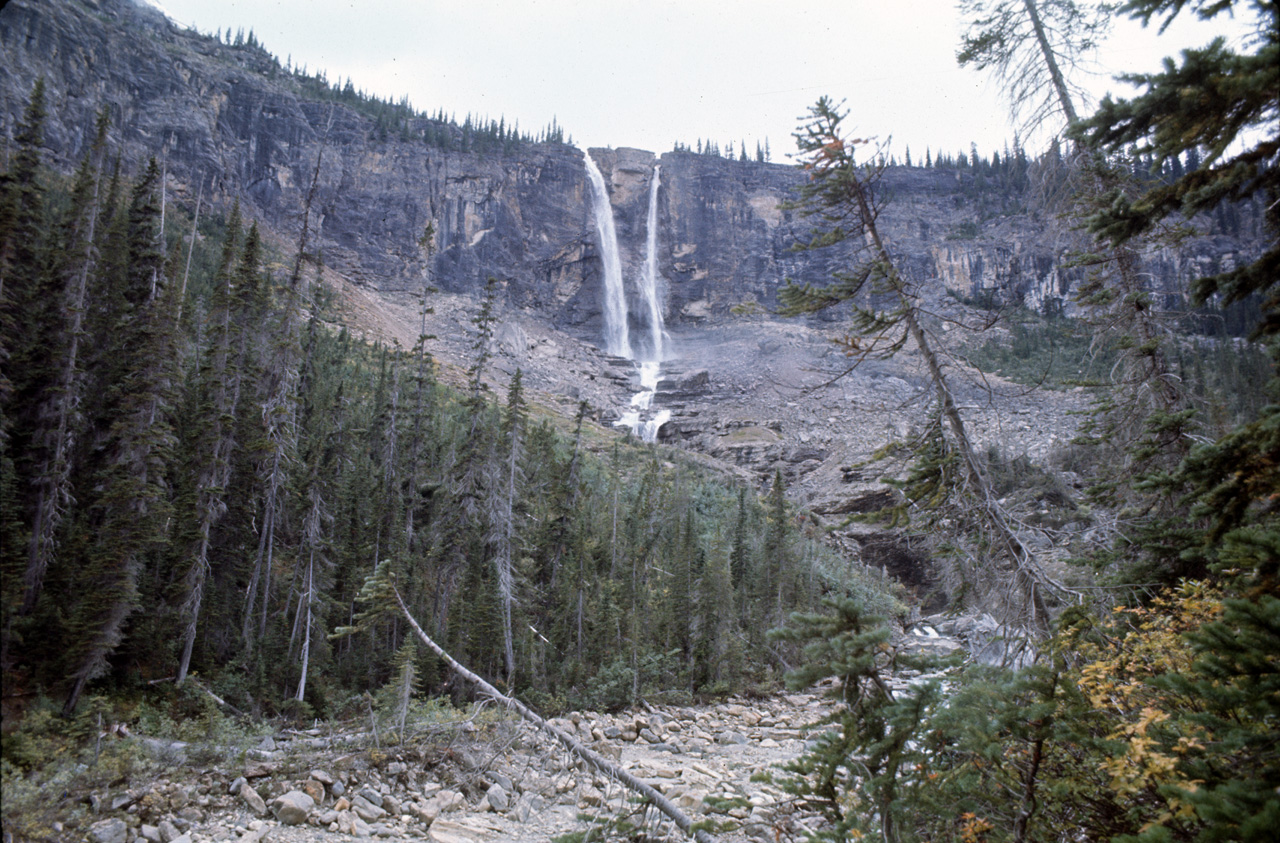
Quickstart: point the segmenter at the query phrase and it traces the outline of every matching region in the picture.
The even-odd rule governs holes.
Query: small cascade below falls
[[[656,361],[647,361],[639,364],[639,368],[642,391],[632,397],[629,411],[623,413],[620,419],[613,424],[619,427],[627,427],[644,442],[651,443],[656,441],[659,429],[670,419],[671,413],[668,409],[651,412],[651,405],[660,379],[660,363]]]
[[[633,350],[629,338],[628,311],[612,207],[603,175],[589,153],[584,153],[586,169],[591,186],[594,216],[601,243],[605,299],[603,313],[605,350],[610,354],[637,362],[641,389],[631,400],[630,407],[614,424],[629,429],[645,442],[655,442],[660,428],[672,416],[669,410],[653,412],[651,405],[661,378],[661,364],[666,352],[667,338],[662,310],[662,280],[658,271],[657,244],[657,204],[660,166],[655,165],[649,192],[645,262],[637,282],[645,307],[643,316],[648,325],[648,341],[639,356]]]

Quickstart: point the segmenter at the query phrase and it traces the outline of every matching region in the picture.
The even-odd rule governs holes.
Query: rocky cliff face
[[[417,119],[389,137],[370,118],[336,101],[304,95],[305,86],[257,46],[233,47],[174,26],[157,12],[125,0],[13,0],[0,14],[0,131],[10,138],[36,77],[46,79],[50,117],[46,134],[49,153],[64,169],[73,166],[89,139],[97,110],[111,108],[114,142],[127,162],[164,154],[172,179],[193,198],[200,186],[223,206],[238,196],[286,243],[298,227],[303,199],[319,160],[316,206],[325,262],[356,283],[387,292],[419,287],[424,274],[418,239],[429,220],[440,230],[431,272],[434,283],[452,292],[475,292],[490,275],[504,282],[507,304],[532,309],[585,339],[600,336],[601,270],[581,151],[561,144],[522,144],[507,152],[482,154],[443,150],[424,141],[430,120]],[[610,185],[626,278],[635,278],[643,260],[648,186],[660,162],[659,267],[667,285],[667,321],[694,325],[723,316],[736,304],[753,301],[769,307],[784,279],[821,283],[843,262],[840,250],[800,254],[789,249],[803,233],[804,223],[780,208],[802,176],[790,166],[734,161],[690,153],[655,154],[626,148],[591,151]],[[893,197],[881,223],[912,276],[926,285],[971,297],[992,289],[1039,307],[1068,294],[1072,279],[1055,268],[1064,245],[1045,241],[1041,222],[1025,216],[993,217],[964,195],[966,174],[935,169],[892,168],[884,185]],[[1227,240],[1153,256],[1149,269],[1170,287],[1204,265],[1230,263],[1240,246]]]

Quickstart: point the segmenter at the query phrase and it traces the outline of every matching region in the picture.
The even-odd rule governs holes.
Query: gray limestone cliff
[[[198,189],[224,207],[237,197],[285,243],[298,228],[303,199],[318,159],[317,220],[326,265],[361,285],[384,291],[417,289],[423,278],[418,238],[430,220],[439,232],[431,279],[448,292],[476,292],[490,275],[503,282],[508,305],[536,310],[552,323],[587,338],[600,335],[601,267],[581,151],[561,143],[521,143],[490,153],[452,151],[427,142],[434,121],[416,116],[390,134],[366,113],[310,88],[257,45],[229,46],[212,37],[177,27],[154,10],[124,0],[13,0],[0,13],[0,134],[10,138],[37,76],[46,80],[50,118],[46,131],[49,160],[71,170],[91,136],[96,111],[109,106],[113,117],[112,141],[127,163],[161,155],[185,202],[192,203]],[[696,324],[725,315],[733,306],[754,301],[768,308],[785,279],[822,284],[843,261],[841,251],[797,252],[790,248],[804,232],[804,222],[780,207],[803,176],[795,167],[732,160],[687,152],[651,153],[626,148],[591,150],[610,186],[627,284],[642,266],[649,181],[661,161],[659,268],[667,287],[667,322]],[[990,292],[1044,309],[1069,299],[1073,276],[1058,267],[1067,245],[1047,239],[1042,219],[994,211],[965,171],[896,167],[888,169],[884,185],[892,199],[880,224],[910,276],[936,291],[976,298]],[[1149,256],[1147,271],[1168,291],[1208,267],[1230,265],[1242,248],[1235,239],[1218,236]]]

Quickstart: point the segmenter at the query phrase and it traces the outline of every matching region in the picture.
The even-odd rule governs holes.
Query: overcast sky
[[[767,140],[775,162],[793,151],[796,121],[821,94],[847,101],[849,129],[891,140],[899,158],[907,145],[918,160],[926,147],[956,153],[974,143],[986,155],[1014,137],[999,91],[983,74],[958,68],[954,58],[962,27],[952,0],[222,0],[154,0],[175,21],[207,33],[250,28],[269,51],[311,71],[326,69],[330,81],[351,78],[356,87],[394,100],[406,95],[419,110],[504,119],[535,135],[554,118],[579,146],[636,147],[661,153],[678,143],[714,140],[721,148],[744,141],[750,154]],[[1239,30],[1186,19],[1162,35],[1121,20],[1094,64],[1095,76],[1078,81],[1120,95],[1130,90],[1109,78],[1116,73],[1158,70],[1161,57]]]

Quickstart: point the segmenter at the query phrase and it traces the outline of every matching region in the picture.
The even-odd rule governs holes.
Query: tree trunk
[[[503,694],[488,682],[459,663],[425,633],[410,613],[398,590],[392,585],[392,591],[399,608],[417,637],[462,677],[476,686],[481,692],[510,709],[556,740],[592,768],[618,781],[627,788],[649,800],[655,807],[674,822],[681,831],[691,836],[699,843],[714,843],[714,838],[702,830],[693,831],[693,821],[658,791],[637,778],[632,774],[584,746],[577,740],[553,726],[518,700]]]

